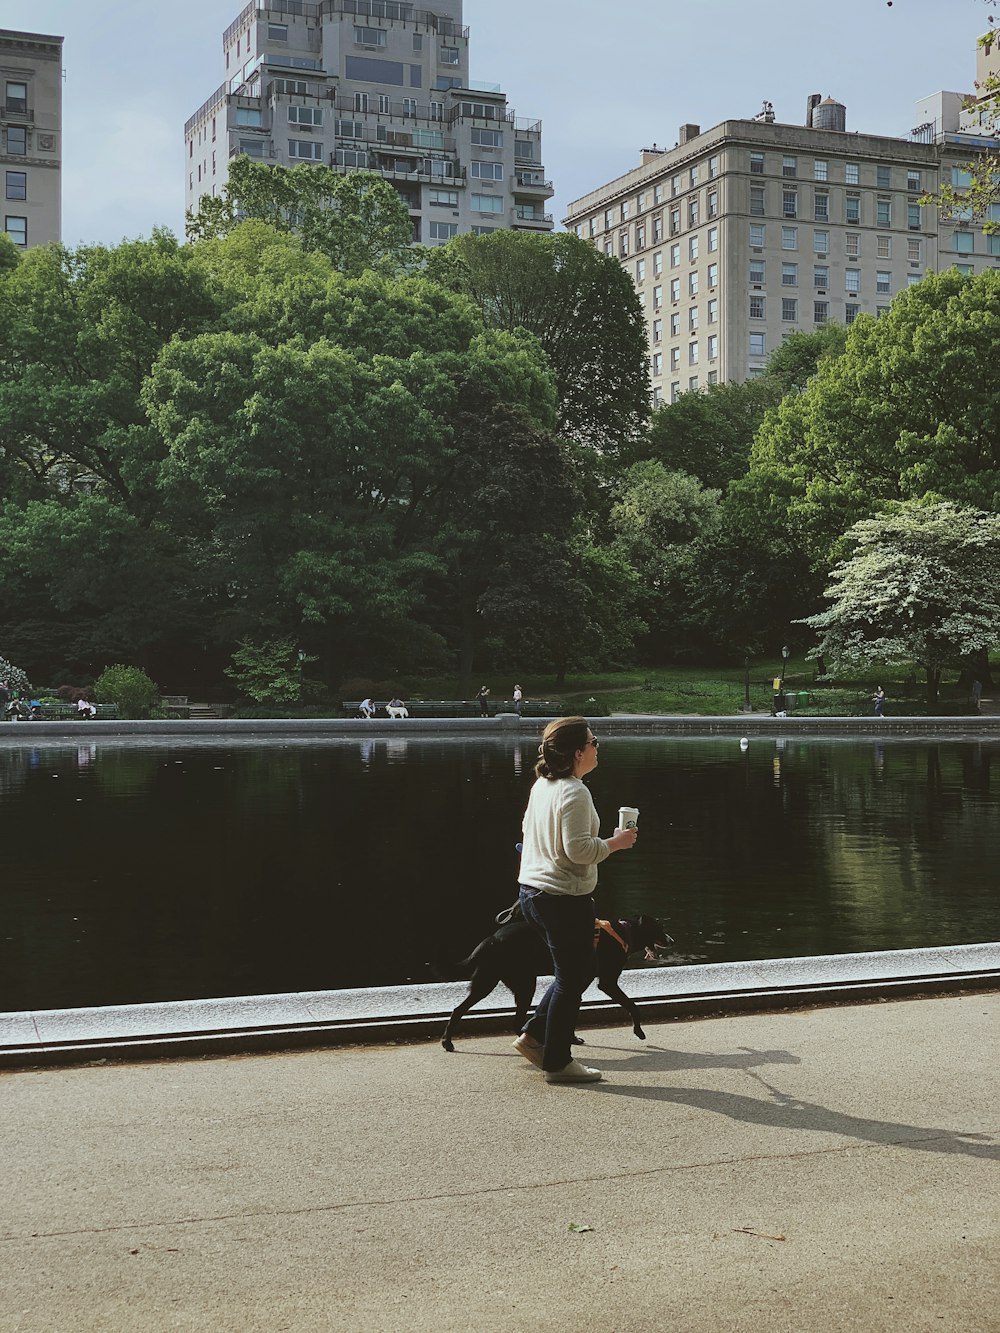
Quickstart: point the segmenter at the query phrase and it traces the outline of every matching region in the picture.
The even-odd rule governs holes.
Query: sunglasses
[[[593,745],[595,749],[599,747],[599,740],[595,737],[591,737],[586,744],[589,745]]]

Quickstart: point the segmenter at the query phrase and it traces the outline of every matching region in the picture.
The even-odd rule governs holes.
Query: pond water
[[[531,778],[536,741],[380,738],[323,740],[191,739],[152,744],[141,738],[23,744],[4,739],[0,747],[0,1011],[407,983],[429,979],[435,958],[465,956],[515,896],[515,844]],[[744,752],[736,739],[607,738],[590,784],[607,835],[621,803],[640,807],[640,843],[602,866],[597,905],[602,915],[659,914],[676,941],[673,962],[736,960],[976,942],[1000,939],[1000,744],[974,741],[753,740]]]

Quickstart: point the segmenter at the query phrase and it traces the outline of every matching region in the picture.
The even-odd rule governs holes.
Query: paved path
[[[466,1037],[452,1056],[431,1043],[1,1073],[0,1329],[61,1332],[161,1330],[485,1331],[546,1330],[796,1333],[884,1330],[995,1333],[1000,1327],[1000,1148],[997,1083],[1000,994],[953,997],[650,1025],[645,1046],[621,1028],[591,1030],[587,1053],[611,1081],[587,1088],[552,1087],[510,1050],[509,1037]]]

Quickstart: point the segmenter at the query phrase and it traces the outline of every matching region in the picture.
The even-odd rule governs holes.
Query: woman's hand
[[[615,852],[632,848],[637,840],[637,828],[631,828],[629,829],[616,829],[614,835],[608,841],[608,847],[611,852]]]

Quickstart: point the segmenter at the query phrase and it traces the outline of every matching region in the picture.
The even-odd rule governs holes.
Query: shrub
[[[11,695],[29,695],[33,691],[30,682],[25,672],[21,669],[13,665],[4,658],[0,657],[0,679],[7,682]]]
[[[298,703],[306,699],[319,697],[326,692],[321,682],[303,677],[304,664],[315,662],[317,658],[297,648],[291,638],[267,640],[258,644],[246,639],[240,641],[232,656],[232,666],[225,669],[226,676],[233,680],[244,695],[260,704],[286,705]]]
[[[153,710],[158,707],[160,695],[159,687],[139,668],[122,664],[118,664],[106,668],[96,681],[93,690],[94,698],[100,703],[117,703],[121,716],[128,718],[148,718]]]

